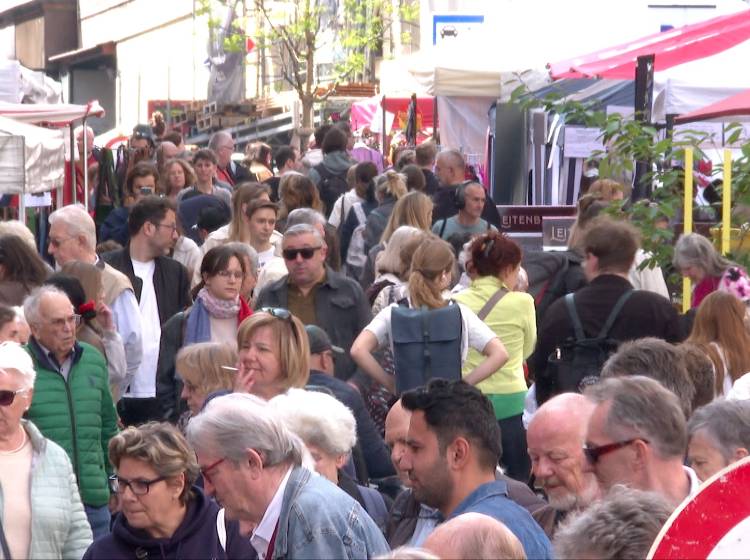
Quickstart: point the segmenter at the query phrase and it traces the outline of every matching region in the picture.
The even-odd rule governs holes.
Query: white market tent
[[[68,149],[68,153],[74,154],[73,124],[78,120],[85,126],[87,119],[91,117],[100,117],[104,115],[104,110],[96,99],[85,105],[63,104],[28,104],[0,102],[0,117],[14,121],[19,124],[42,124],[59,128],[68,127],[70,142]],[[27,176],[25,190],[21,192],[32,193],[44,192],[58,188],[58,199],[62,201],[62,189],[64,181],[65,149],[64,134],[63,130],[53,131],[59,133],[63,147],[63,159],[59,170],[63,177],[63,181],[50,187],[33,184],[29,187],[30,181]],[[87,169],[83,172],[85,192],[88,192],[88,174]],[[86,208],[88,207],[88,197],[83,203]],[[70,165],[74,165],[74,158],[71,157]],[[75,173],[71,173],[71,177],[75,177]],[[87,168],[87,161],[83,164]]]
[[[65,150],[65,142],[63,130],[47,129],[0,116],[0,194],[35,194],[50,191],[63,186],[64,180]]]

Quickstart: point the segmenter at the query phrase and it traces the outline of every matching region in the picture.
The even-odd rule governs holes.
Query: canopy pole
[[[638,57],[635,78],[635,100],[634,105],[635,119],[645,124],[650,124],[653,101],[654,63],[656,57],[652,54]],[[646,183],[644,179],[651,166],[651,161],[636,161],[635,174],[633,184],[633,201],[651,197],[651,182]]]
[[[732,181],[732,155],[730,149],[724,149],[724,162],[723,177],[722,200],[722,238],[721,247],[722,255],[726,255],[730,250],[731,214],[731,203],[732,191],[731,187]]]
[[[69,136],[71,155],[70,165],[71,173],[72,204],[77,203],[77,185],[75,163],[75,147],[74,130],[71,122],[69,125]],[[62,207],[65,201],[61,198],[58,202],[58,207]]]
[[[84,208],[88,213],[89,209],[89,202],[88,179],[88,147],[86,121],[86,116],[84,116],[82,120],[83,148],[82,160],[83,168],[84,202]]]
[[[693,225],[693,149],[686,146],[684,160],[684,205],[683,234],[687,234],[692,233]],[[685,313],[690,310],[691,302],[691,280],[687,277],[683,277],[682,311]]]
[[[387,96],[383,95],[381,101],[381,110],[382,114],[381,133],[382,137],[381,148],[382,154],[385,159],[386,157],[386,112],[385,105],[386,97]]]

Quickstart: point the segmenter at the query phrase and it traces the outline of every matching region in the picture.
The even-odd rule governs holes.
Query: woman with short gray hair
[[[703,482],[727,466],[750,455],[750,401],[742,400],[717,400],[695,411],[688,422],[688,462]]]
[[[71,463],[66,453],[60,446],[44,437],[33,423],[22,418],[31,403],[36,375],[31,356],[16,342],[1,342],[0,347],[0,407],[3,420],[0,424],[0,528],[4,534],[2,558],[80,558],[92,540],[92,532],[86,517]]]
[[[343,470],[350,458],[353,449],[357,442],[356,433],[356,422],[352,411],[334,397],[321,392],[298,389],[290,389],[287,393],[273,398],[269,403],[277,411],[288,428],[302,439],[315,462],[315,470],[359,502],[364,509],[383,531],[387,522],[390,505],[378,491],[358,484]]]
[[[705,297],[717,290],[728,292],[734,295],[747,304],[750,299],[750,281],[744,269],[718,253],[711,242],[705,237],[696,233],[680,235],[674,249],[673,265],[682,275],[690,279],[694,284],[691,302],[691,308],[697,308]]]

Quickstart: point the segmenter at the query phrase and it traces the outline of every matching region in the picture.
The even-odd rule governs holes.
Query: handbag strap
[[[2,550],[3,558],[6,560],[11,560],[11,557],[8,544],[6,538],[6,537],[2,523],[2,519],[0,519],[0,547]]]
[[[480,310],[477,314],[478,318],[483,321],[492,310],[497,304],[508,292],[508,291],[505,287],[501,287],[495,292]]]

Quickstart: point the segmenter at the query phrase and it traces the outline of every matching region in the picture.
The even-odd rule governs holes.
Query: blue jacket
[[[544,532],[527,511],[509,499],[506,481],[498,480],[481,485],[462,501],[448,517],[450,519],[462,514],[472,512],[484,514],[503,522],[519,540],[524,547],[527,557],[531,559],[553,559],[553,553],[550,541]]]
[[[338,559],[369,558],[388,552],[389,548],[381,532],[373,520],[367,515],[358,502],[323,477],[315,475],[303,467],[295,467],[289,477],[284,493],[279,521],[279,528],[271,560],[282,558],[292,560],[302,558],[334,558]]]
[[[213,559],[222,560],[227,558],[248,559],[257,558],[257,554],[251,545],[249,537],[241,537],[238,522],[225,520],[226,532],[226,551],[222,548],[217,531],[217,515],[219,511],[218,505],[204,494],[198,487],[192,486],[193,495],[188,505],[184,519],[171,538],[153,538],[144,530],[131,527],[123,514],[119,514],[115,519],[111,533],[95,541],[84,554],[84,560],[122,560],[140,558],[151,560]]]

